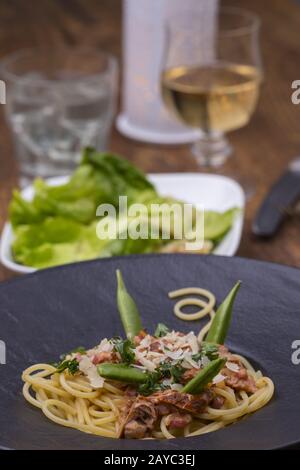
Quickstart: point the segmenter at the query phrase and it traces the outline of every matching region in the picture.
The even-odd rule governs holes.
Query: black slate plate
[[[207,449],[270,449],[300,444],[300,366],[291,364],[292,341],[300,338],[300,270],[277,265],[236,258],[190,255],[148,255],[108,259],[65,266],[36,273],[0,285],[0,339],[5,341],[7,350],[7,365],[0,365],[0,447],[18,449]],[[176,319],[172,313],[173,302],[167,298],[167,292],[176,288],[195,285],[211,289],[221,301],[238,278],[244,282],[237,298],[232,326],[227,343],[232,350],[244,354],[274,380],[276,388],[276,394],[271,403],[262,410],[234,425],[217,432],[198,437],[165,441],[135,441],[101,438],[58,426],[46,419],[39,410],[26,403],[21,394],[22,383],[20,377],[23,369],[35,362],[50,362],[58,358],[59,354],[80,345],[93,346],[101,338],[123,333],[115,303],[115,271],[118,267],[122,269],[128,287],[136,299],[142,313],[144,323],[151,331],[160,320],[177,329],[199,331],[199,322],[187,323]]]

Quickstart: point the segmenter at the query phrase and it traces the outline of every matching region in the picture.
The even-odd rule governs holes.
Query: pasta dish
[[[230,323],[235,298],[240,286],[239,281],[218,308],[214,311],[216,299],[210,291],[198,288],[186,288],[168,293],[170,298],[182,297],[175,305],[173,313],[182,320],[191,321],[207,317],[208,321],[199,333],[175,331],[160,322],[152,335],[143,328],[137,305],[126,289],[121,273],[117,270],[117,301],[121,319],[126,333],[125,337],[104,338],[98,345],[90,349],[80,347],[63,356],[58,364],[35,364],[25,370],[22,376],[24,382],[23,393],[26,400],[41,410],[47,418],[58,424],[96,435],[112,438],[143,439],[167,439],[199,435],[220,429],[261,408],[269,402],[274,392],[274,386],[272,380],[253,368],[247,359],[228,350],[224,343]],[[184,309],[188,304],[201,308],[195,313],[185,313]]]

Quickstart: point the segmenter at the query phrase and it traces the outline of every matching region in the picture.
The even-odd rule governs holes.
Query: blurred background
[[[295,0],[221,0],[222,5],[244,8],[258,15],[261,20],[261,35],[260,40],[264,79],[257,108],[248,125],[230,133],[230,141],[234,149],[234,156],[224,163],[221,173],[236,177],[242,183],[250,180],[255,189],[246,206],[246,221],[238,255],[300,266],[300,248],[299,243],[300,215],[291,217],[275,237],[267,241],[253,237],[251,230],[253,217],[273,182],[279,177],[293,158],[300,154],[300,107],[291,102],[292,82],[300,78],[300,48],[299,41],[300,19],[300,3]],[[114,78],[120,86],[123,72],[122,53],[122,0],[0,0],[0,60],[10,54],[26,48],[42,47],[47,57],[47,50],[59,56],[69,47],[91,48],[111,54],[118,59],[120,75]],[[108,148],[123,155],[146,172],[188,172],[207,171],[199,167],[187,144],[163,145],[142,142],[122,135],[113,123],[112,131],[107,144]],[[12,189],[18,185],[18,169],[14,155],[15,150],[9,128],[5,118],[5,107],[0,105],[0,230],[7,217],[7,207],[10,200]],[[114,116],[118,114],[122,100],[121,89],[119,85]],[[0,267],[0,281],[11,276],[5,268]]]

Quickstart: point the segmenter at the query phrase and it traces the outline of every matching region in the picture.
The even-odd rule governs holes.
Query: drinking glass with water
[[[92,146],[99,150],[106,150],[115,109],[118,66],[115,58],[105,53],[90,49],[52,50],[32,49],[13,54],[2,62],[2,74],[7,86],[7,95],[6,114],[12,130],[21,177],[21,186],[37,176],[45,177],[69,174],[79,162],[82,148],[86,146]]]

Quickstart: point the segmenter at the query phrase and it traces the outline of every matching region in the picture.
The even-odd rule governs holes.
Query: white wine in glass
[[[162,92],[164,101],[168,108],[187,124],[193,127],[199,128],[207,132],[218,131],[225,132],[239,128],[247,124],[256,106],[259,91],[260,75],[255,67],[243,65],[233,65],[219,62],[210,66],[197,67],[175,67],[165,71],[162,76]]]
[[[238,9],[226,9],[219,12],[219,21],[215,34],[213,57],[202,65],[199,53],[199,44],[192,40],[196,34],[194,22],[190,23],[188,31],[184,31],[183,26],[179,27],[176,20],[168,27],[168,44],[166,57],[161,76],[162,97],[167,108],[183,122],[191,127],[200,129],[203,137],[193,145],[193,151],[199,163],[213,167],[218,166],[223,163],[231,152],[231,148],[223,133],[243,127],[248,123],[257,105],[262,74],[258,47],[253,49],[255,42],[252,38],[257,29],[256,17]],[[187,51],[186,44],[190,37],[191,41],[188,60],[185,56]],[[184,46],[181,54],[181,46],[183,42]],[[193,46],[196,50],[193,55]]]

